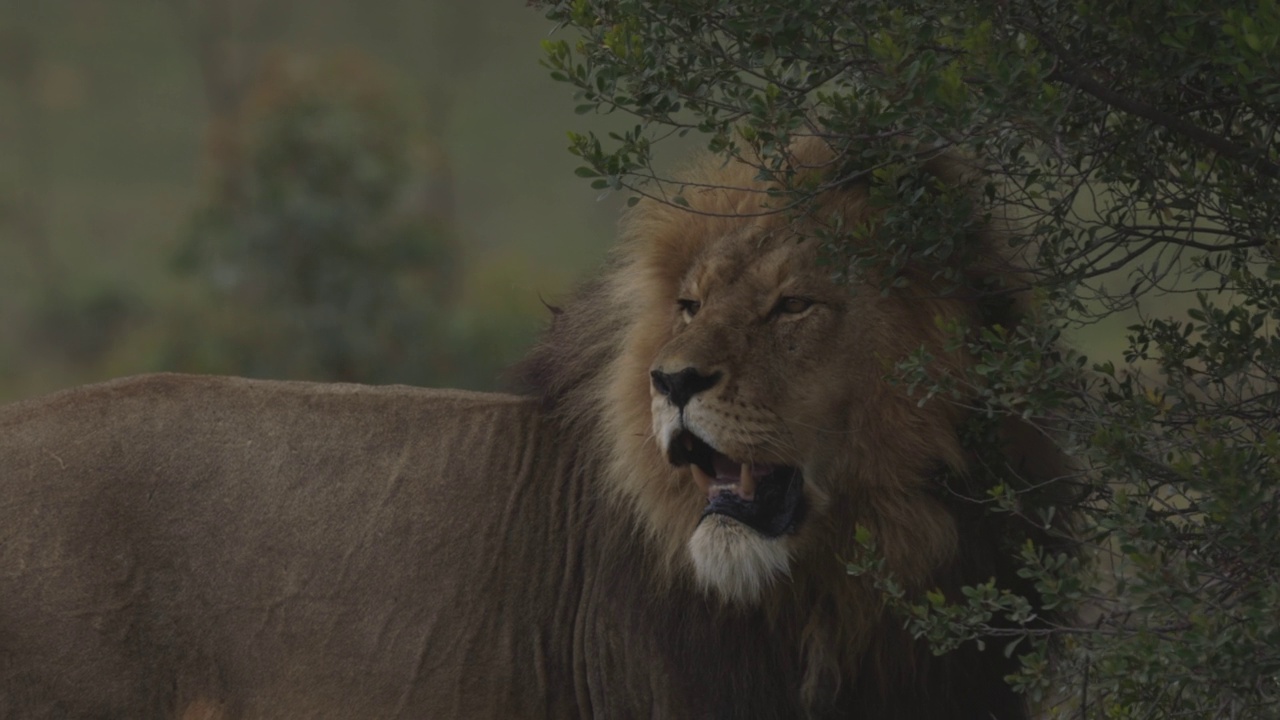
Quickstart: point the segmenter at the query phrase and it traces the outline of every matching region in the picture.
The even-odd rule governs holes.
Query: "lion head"
[[[965,473],[967,458],[956,429],[962,418],[957,406],[941,401],[923,403],[893,378],[895,365],[923,347],[933,358],[932,373],[957,372],[965,359],[946,349],[950,325],[981,320],[980,301],[922,270],[904,269],[909,281],[886,292],[881,281],[836,278],[822,235],[833,226],[862,227],[875,216],[865,186],[832,188],[804,213],[777,211],[777,196],[752,166],[709,159],[687,176],[686,206],[643,200],[623,218],[621,244],[604,276],[562,312],[532,362],[534,372],[555,377],[542,385],[567,413],[588,424],[603,459],[605,487],[636,519],[673,578],[688,578],[728,605],[753,606],[778,594],[781,586],[849,584],[841,562],[855,552],[857,527],[870,529],[891,570],[906,583],[924,586],[957,555],[959,527],[954,513],[938,496],[938,473]],[[1001,264],[990,242],[976,231],[972,273],[991,274]],[[811,142],[797,147],[792,160],[801,170],[830,165],[831,154]],[[954,181],[958,166],[942,158],[931,170]]]

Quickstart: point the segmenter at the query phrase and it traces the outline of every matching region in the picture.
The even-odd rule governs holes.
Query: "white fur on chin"
[[[766,538],[735,520],[719,515],[711,515],[702,519],[688,543],[698,582],[706,591],[715,593],[730,604],[753,605],[758,602],[764,590],[778,578],[789,574],[790,556],[782,540]]]

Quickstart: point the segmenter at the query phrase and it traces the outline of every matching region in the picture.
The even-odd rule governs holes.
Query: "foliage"
[[[404,339],[416,348],[400,365],[424,382],[492,390],[502,369],[518,358],[547,315],[538,295],[554,301],[582,269],[595,265],[617,217],[610,204],[595,202],[567,172],[574,164],[554,140],[571,114],[528,54],[547,30],[539,15],[497,0],[470,3],[236,0],[128,3],[114,7],[74,0],[0,2],[0,315],[0,401],[151,369],[238,372],[244,359],[284,344],[248,345],[237,362],[221,340],[249,323],[230,315],[226,293],[211,292],[204,269],[177,279],[171,261],[175,244],[191,238],[193,210],[215,205],[217,168],[209,164],[220,120],[240,120],[243,97],[262,76],[262,63],[287,53],[310,53],[315,71],[335,65],[326,55],[359,53],[376,85],[388,90],[407,128],[409,178],[401,192],[414,197],[420,180],[436,177],[453,192],[453,212],[437,227],[460,250],[449,259],[455,296],[448,309]],[[520,255],[518,273],[493,274],[488,259]],[[75,326],[96,337],[85,344]],[[484,328],[467,324],[484,317]]]
[[[201,277],[216,301],[196,305],[200,318],[178,317],[168,364],[190,369],[268,376],[375,382],[431,382],[446,363],[447,312],[456,281],[456,252],[446,218],[432,212],[428,140],[415,134],[411,108],[369,61],[352,56],[317,63],[285,56],[268,65],[238,117],[231,147],[216,147],[213,199],[198,215],[177,259],[179,268]]]
[[[995,214],[1010,226],[1012,250],[1029,256],[1040,323],[977,335],[960,329],[956,337],[978,360],[971,377],[946,387],[920,374],[925,358],[912,358],[899,369],[924,394],[973,401],[978,417],[1021,416],[1057,434],[1080,461],[1077,533],[1091,564],[1031,544],[1020,550],[1043,602],[1076,608],[1080,622],[1047,629],[1026,621],[1038,611],[1008,589],[977,587],[964,598],[897,598],[913,629],[940,649],[1002,632],[1022,650],[1024,671],[1010,680],[1066,717],[1280,717],[1280,496],[1277,492],[1280,400],[1280,259],[1275,256],[1280,213],[1280,9],[1275,1],[1209,3],[1188,0],[959,2],[955,0],[735,0],[556,0],[542,4],[547,16],[577,35],[544,43],[552,76],[576,86],[580,112],[625,113],[637,118],[632,130],[608,135],[570,134],[571,148],[596,189],[626,190],[680,205],[686,192],[655,163],[658,146],[674,136],[699,136],[711,150],[752,163],[784,188],[774,202],[784,212],[834,184],[865,180],[885,214],[877,223],[875,258],[853,252],[841,238],[870,228],[844,228],[826,238],[838,273],[885,269],[891,283],[905,261],[933,260],[940,274],[953,267],[971,220]],[[977,197],[942,197],[913,171],[942,151],[978,158],[988,172]],[[1062,333],[1081,336],[1108,318],[1128,322],[1127,348],[1120,357],[1092,357],[1063,347]],[[802,135],[820,138],[836,149],[838,160],[820,185],[789,168],[787,147]],[[1013,479],[992,498],[997,513],[1021,510],[1024,490]],[[879,579],[892,600],[892,578]]]

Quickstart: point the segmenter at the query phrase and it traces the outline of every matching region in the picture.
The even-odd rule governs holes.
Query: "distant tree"
[[[235,118],[240,163],[213,163],[209,204],[199,212],[177,258],[179,268],[202,279],[211,301],[197,306],[202,322],[179,319],[165,366],[263,376],[378,382],[430,382],[443,374],[451,342],[447,312],[456,284],[457,253],[447,216],[438,199],[441,157],[417,126],[410,104],[372,63],[354,55],[320,62],[282,55],[269,62]]]
[[[241,175],[232,169],[241,162],[240,111],[272,45],[278,41],[293,10],[294,0],[167,0],[175,12],[181,35],[193,53],[196,61],[209,119],[206,135],[206,162],[211,165],[210,174],[225,183],[236,183]],[[221,191],[235,192],[234,185]]]
[[[699,135],[712,151],[753,163],[784,186],[777,205],[800,203],[826,188],[788,182],[787,147],[798,136],[822,137],[839,155],[828,183],[863,179],[882,208],[874,258],[853,253],[837,234],[827,239],[835,272],[862,272],[932,258],[944,273],[967,218],[992,212],[1010,216],[1015,246],[1034,249],[1033,274],[1041,322],[979,337],[956,331],[977,360],[966,388],[942,386],[920,374],[920,357],[897,370],[932,402],[977,394],[979,416],[1019,415],[1056,434],[1082,463],[1079,533],[1089,564],[1029,546],[1022,549],[1045,602],[1079,608],[1079,625],[1038,630],[1023,599],[997,588],[976,588],[963,600],[893,597],[913,630],[944,650],[999,628],[1023,655],[1023,671],[1009,680],[1062,718],[1280,718],[1280,257],[1280,11],[1275,1],[1131,0],[961,2],[957,0],[664,0],[558,0],[540,3],[549,18],[576,36],[546,41],[546,62],[555,77],[576,87],[580,111],[635,115],[634,129],[606,137],[574,133],[571,146],[595,188],[629,191],[679,205],[685,192],[655,160],[659,146],[672,136]],[[938,203],[911,171],[941,151],[977,157],[990,171],[976,206],[967,195]],[[1115,358],[1093,358],[1062,346],[1062,334],[1085,335],[1093,324],[1111,318],[1127,323],[1125,349]],[[1018,509],[1017,487],[992,497],[997,512]]]

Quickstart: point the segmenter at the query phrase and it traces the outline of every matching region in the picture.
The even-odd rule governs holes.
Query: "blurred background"
[[[487,388],[502,387],[502,369],[520,356],[549,315],[542,301],[554,302],[599,263],[611,240],[622,197],[601,197],[572,173],[577,161],[566,150],[566,130],[606,129],[606,118],[574,116],[571,89],[550,80],[538,44],[553,28],[537,11],[509,0],[6,0],[0,3],[0,401],[27,397],[74,384],[154,370]]]

